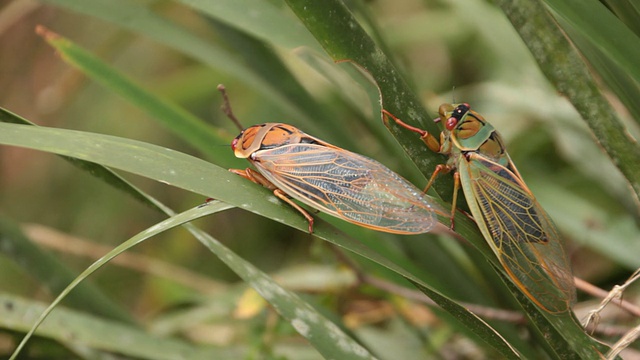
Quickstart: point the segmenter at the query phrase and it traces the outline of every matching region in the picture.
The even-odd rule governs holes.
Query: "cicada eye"
[[[459,119],[463,117],[466,113],[470,111],[470,105],[466,103],[461,103],[463,104],[459,104],[453,111],[452,116],[454,116],[458,118]]]
[[[449,117],[445,123],[445,126],[447,130],[452,131],[456,126],[458,122],[458,119],[452,116],[453,117]]]
[[[238,137],[234,138],[231,144],[231,149],[235,151],[238,143],[239,142],[239,138],[242,134],[241,133]]]

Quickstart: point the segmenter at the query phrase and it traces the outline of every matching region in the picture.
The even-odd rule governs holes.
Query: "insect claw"
[[[314,220],[312,217],[309,219],[308,220],[308,226],[309,234],[313,234],[313,230]]]
[[[201,208],[206,206],[210,204],[212,202],[217,200],[214,198],[207,198],[204,203],[203,203],[199,205],[198,204],[198,208]]]

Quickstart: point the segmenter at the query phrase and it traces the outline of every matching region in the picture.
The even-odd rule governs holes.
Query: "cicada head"
[[[471,111],[469,106],[466,102],[461,104],[442,104],[439,108],[439,121],[443,123],[446,130],[452,132],[455,130],[459,131],[463,130],[466,131],[468,130],[473,131],[473,124],[471,128],[466,127],[463,129],[459,128],[459,125],[462,125],[467,115]]]
[[[254,125],[244,130],[232,141],[231,146],[236,157],[241,158],[248,158],[257,151],[275,148],[286,145],[300,143],[302,139],[308,137],[305,133],[290,125],[279,123],[266,123],[259,125]]]
[[[479,114],[471,109],[469,104],[465,103],[459,104],[442,104],[439,109],[440,119],[444,124],[446,136],[457,148],[463,151],[482,151],[481,147],[485,145],[487,141],[498,137],[494,127],[490,124]],[[497,151],[487,151],[493,154]],[[502,144],[495,144],[499,147]]]
[[[447,127],[448,120],[453,112],[454,108],[455,110],[455,105],[447,103],[443,104],[441,104],[438,110],[439,117],[435,119],[434,118],[434,122],[441,124],[443,124],[446,129],[450,131],[451,130],[448,125]]]

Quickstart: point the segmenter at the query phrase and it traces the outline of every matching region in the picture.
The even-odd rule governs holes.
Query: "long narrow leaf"
[[[215,129],[208,125],[198,118],[177,105],[172,103],[153,94],[88,52],[67,39],[43,27],[38,27],[37,32],[45,38],[47,42],[57,50],[64,60],[76,67],[96,81],[102,84],[111,90],[122,95],[125,99],[132,102],[148,113],[177,135],[191,143],[202,152],[207,154],[220,163],[224,163],[224,158],[220,156],[220,152],[212,151],[212,144],[223,144],[229,140],[219,136]]]
[[[628,180],[635,192],[636,197],[640,198],[640,163],[636,160],[640,158],[640,146],[628,136],[614,109],[604,97],[583,61],[558,27],[553,18],[538,0],[534,1],[527,0],[497,1],[531,51],[543,72],[561,93],[569,99],[590,127],[599,143]]]
[[[64,308],[59,308],[52,312],[49,318],[38,330],[38,335],[63,342],[73,341],[95,349],[101,349],[105,351],[139,359],[160,360],[191,359],[204,359],[234,360],[244,358],[248,351],[240,347],[222,349],[210,347],[198,346],[180,339],[156,336],[130,326],[96,317],[80,312]],[[33,325],[36,316],[44,311],[45,305],[39,302],[28,301],[17,297],[0,293],[0,327],[9,329],[26,331]]]
[[[25,337],[11,358],[16,356],[38,326],[58,304],[65,297],[89,275],[119,254],[158,233],[179,225],[183,225],[202,242],[210,248],[240,276],[270,301],[287,320],[321,352],[330,357],[337,357],[343,359],[356,359],[371,358],[367,351],[294,294],[283,289],[273,282],[268,276],[234,254],[214,239],[194,226],[185,222],[189,222],[198,217],[204,216],[227,209],[229,205],[218,203],[196,208],[167,220],[161,224],[155,225],[150,229],[120,245],[95,263],[73,281],[44,312],[33,328]],[[105,339],[105,335],[91,339],[92,331],[84,331],[85,335],[83,342],[89,343],[98,348],[114,351],[114,349],[98,341]],[[140,339],[141,346],[135,347],[134,351],[119,349],[118,352],[127,353],[136,356],[143,356],[143,352],[148,350]],[[1,112],[6,122],[28,124],[25,120],[6,112]],[[156,354],[156,358],[172,358],[175,351],[172,347],[173,343],[169,342],[160,356]],[[157,202],[153,203],[169,214],[173,213]],[[85,293],[81,294],[85,302],[91,302],[92,297],[87,297]],[[120,334],[129,330],[119,330],[114,332]],[[336,340],[341,346],[335,347]],[[101,165],[88,163],[97,167]],[[91,307],[95,304],[86,304]],[[73,159],[77,162],[82,160]]]
[[[351,15],[341,2],[330,0],[319,2],[304,0],[286,0],[289,5],[319,41],[334,60],[350,60],[363,67],[374,79],[379,87],[385,109],[411,122],[425,121],[425,112],[392,65]],[[584,332],[569,311],[557,316],[543,313],[523,297],[518,297],[530,316],[538,321],[544,321],[543,327],[552,327],[556,329],[559,336],[553,346],[565,349],[570,348],[575,357],[595,358],[596,354],[591,349],[594,343]],[[420,169],[428,174],[432,172],[436,157],[432,154],[425,154],[426,147],[422,144],[416,144],[399,132],[395,126],[389,126],[392,132],[403,145],[413,160],[419,165]],[[462,229],[457,221],[456,230],[483,252],[487,246],[484,240],[473,227]],[[494,334],[487,332],[482,334],[489,345],[502,344],[495,341]],[[426,122],[420,126],[436,134],[435,125],[431,122]],[[488,260],[497,265],[494,255],[484,253]],[[476,328],[472,323],[465,323],[469,328]]]
[[[33,148],[94,162],[151,178],[229,203],[305,231],[307,224],[296,212],[278,202],[269,200],[273,196],[266,196],[263,189],[223,169],[199,159],[167,149],[133,140],[69,130],[42,128],[23,125],[0,124],[0,144]],[[317,221],[314,228],[314,235],[374,261],[390,269],[409,280],[427,288],[429,285],[379,254],[372,251],[360,243],[339,233],[322,221]],[[496,333],[476,316],[446,297],[440,295],[449,307],[458,309],[457,315],[464,323],[474,324],[473,328],[486,335],[487,341],[505,356],[511,358],[515,357],[513,350],[506,342],[495,342]],[[471,225],[468,220],[461,217],[460,227],[469,229]]]
[[[544,2],[559,16],[572,25],[575,30],[580,32],[588,39],[590,43],[596,46],[613,61],[636,82],[640,83],[640,68],[637,62],[640,57],[640,37],[628,28],[598,0],[545,0]]]
[[[28,238],[20,229],[17,224],[5,218],[0,218],[0,248],[3,254],[28,271],[30,276],[36,279],[53,293],[58,293],[73,279],[74,275],[63,263],[52,255],[41,249]],[[91,311],[103,317],[131,324],[135,323],[129,314],[94,284],[87,283],[78,288],[78,293],[68,299],[68,303],[75,308],[86,311]]]
[[[239,29],[257,38],[269,43],[291,49],[304,45],[316,50],[321,49],[317,42],[301,24],[285,14],[271,2],[267,1],[245,0],[219,0],[215,1],[201,0],[177,0],[180,2],[202,13]]]
[[[40,325],[60,302],[85,279],[112,259],[123,252],[144,241],[160,233],[173,228],[202,217],[207,216],[231,208],[230,205],[218,202],[202,205],[169,218],[160,223],[153,226],[122,243],[95,262],[73,280],[39,316],[13,353],[10,359],[15,359]]]
[[[640,51],[636,48],[640,46],[640,35],[634,34],[628,26],[636,26],[640,21],[640,17],[631,22],[626,24],[614,15],[599,1],[582,1],[580,7],[568,0],[546,1],[564,30],[596,73],[603,79],[608,87],[613,91],[628,110],[636,123],[640,123],[640,105],[635,101],[640,95],[640,67],[637,62],[629,60],[634,56],[640,56]],[[633,9],[626,9],[623,14],[618,13],[619,16],[634,18]],[[624,1],[616,1],[608,6],[624,7]]]
[[[146,36],[159,43],[193,58],[224,73],[230,74],[295,116],[305,118],[313,118],[309,112],[291,101],[278,89],[277,84],[266,82],[226,50],[174,23],[156,13],[149,7],[137,1],[121,0],[94,0],[88,1],[66,0],[44,0],[48,3],[115,24],[138,34]],[[255,10],[260,10],[255,6],[251,6]]]

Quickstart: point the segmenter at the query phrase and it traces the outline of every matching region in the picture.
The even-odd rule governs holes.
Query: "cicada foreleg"
[[[440,152],[441,147],[438,139],[429,133],[425,130],[407,124],[386,110],[382,109],[383,114],[389,117],[395,121],[398,125],[403,127],[411,131],[415,132],[419,134],[421,139],[427,146],[431,151],[436,152]]]
[[[438,153],[442,153],[441,145],[439,140],[425,130],[409,125],[404,122],[389,112],[383,109],[382,111],[384,115],[392,119],[400,126],[419,134],[421,139],[431,151]],[[460,177],[458,172],[454,172],[454,190],[452,207],[450,217],[450,228],[454,230],[454,219],[456,208],[457,198],[460,187]],[[433,184],[437,176],[442,173],[447,173],[455,169],[454,166],[447,164],[441,164],[436,166],[435,170],[433,172],[427,185],[423,191],[426,193]]]
[[[262,186],[274,192],[278,188],[261,174],[258,172],[250,168],[243,169],[245,170],[237,169],[229,169],[229,171],[244,178]]]
[[[287,194],[272,183],[261,174],[253,169],[247,168],[245,170],[237,169],[229,169],[229,171],[233,173],[273,191],[274,195],[292,207],[303,215],[308,222],[308,227],[309,233],[313,233],[314,218],[303,208],[292,200]]]

